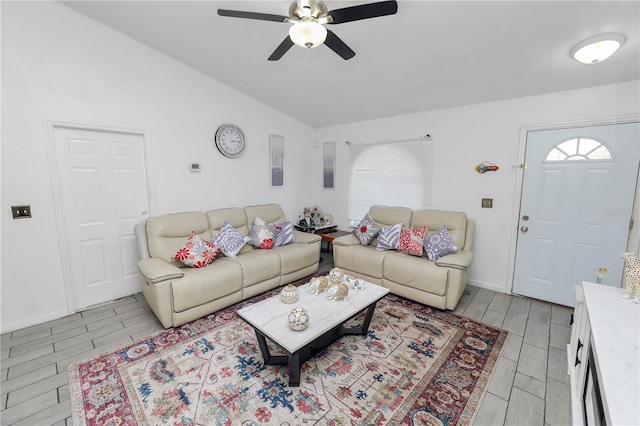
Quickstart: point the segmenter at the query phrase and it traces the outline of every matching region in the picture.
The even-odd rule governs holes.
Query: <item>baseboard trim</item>
[[[29,316],[29,318],[7,324],[8,323],[2,323],[0,327],[0,333],[3,334],[19,330],[33,326],[39,325],[47,322],[68,316],[69,314],[66,309],[47,313],[47,314],[39,316]]]
[[[478,280],[470,279],[469,278],[468,284],[478,287],[483,288],[501,293],[507,294],[511,294],[510,293],[507,288],[491,283],[483,282]]]

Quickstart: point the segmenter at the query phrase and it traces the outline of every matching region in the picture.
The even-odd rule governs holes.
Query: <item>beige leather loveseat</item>
[[[256,216],[268,223],[283,223],[286,219],[281,207],[275,203],[241,208],[230,208],[198,212],[177,213],[148,218],[145,222],[135,225],[135,232],[140,258],[138,265],[143,293],[151,308],[165,328],[181,325],[266,291],[317,272],[319,266],[320,236],[293,230],[295,242],[268,250],[257,249],[246,243],[236,257],[225,257],[222,253],[206,267],[198,268],[185,267],[181,262],[172,259],[193,231],[209,242],[220,230],[226,221],[244,235],[248,234]]]
[[[425,257],[414,256],[393,250],[377,250],[377,237],[364,247],[353,234],[333,239],[334,264],[348,274],[384,286],[393,293],[436,308],[454,310],[469,280],[470,268],[473,259],[472,248],[475,226],[475,222],[467,218],[464,213],[438,210],[414,210],[404,207],[372,206],[369,211],[370,218],[380,227],[402,223],[404,227],[415,227],[428,226],[427,238],[445,224],[451,239],[462,251],[441,257],[434,262]]]

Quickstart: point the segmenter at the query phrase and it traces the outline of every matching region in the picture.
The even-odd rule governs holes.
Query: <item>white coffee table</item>
[[[326,292],[315,295],[308,292],[309,283],[298,287],[299,299],[295,304],[283,304],[279,294],[263,301],[244,307],[238,311],[238,315],[254,328],[265,365],[289,365],[289,386],[300,386],[300,368],[303,363],[345,335],[366,335],[377,302],[388,293],[389,289],[367,282],[362,290],[350,289],[348,301],[328,301]],[[309,315],[309,325],[303,331],[294,331],[289,327],[288,316],[294,307],[303,307]],[[344,327],[343,324],[365,309],[368,309],[363,324],[358,327]],[[268,338],[288,352],[286,356],[272,356],[264,338]]]

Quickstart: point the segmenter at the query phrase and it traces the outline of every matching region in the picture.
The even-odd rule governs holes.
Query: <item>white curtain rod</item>
[[[353,143],[349,141],[344,142],[350,147],[353,147],[365,145],[369,146],[370,145],[377,145],[397,143],[411,142],[430,141],[432,140],[432,136],[430,134],[426,134],[426,135],[415,138],[406,139],[398,140],[393,140],[391,141],[387,140],[378,142],[368,143],[363,143],[361,142],[357,143]]]

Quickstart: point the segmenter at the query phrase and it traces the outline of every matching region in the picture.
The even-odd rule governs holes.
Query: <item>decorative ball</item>
[[[334,268],[330,270],[329,275],[329,280],[335,283],[341,283],[345,275],[343,271],[339,268]]]
[[[296,287],[291,284],[289,284],[281,290],[281,299],[283,303],[288,304],[292,304],[298,301],[299,296],[297,287]]]
[[[290,313],[288,317],[289,327],[294,330],[299,331],[303,330],[307,327],[309,322],[309,318],[308,314],[304,308],[300,307],[295,307]]]

